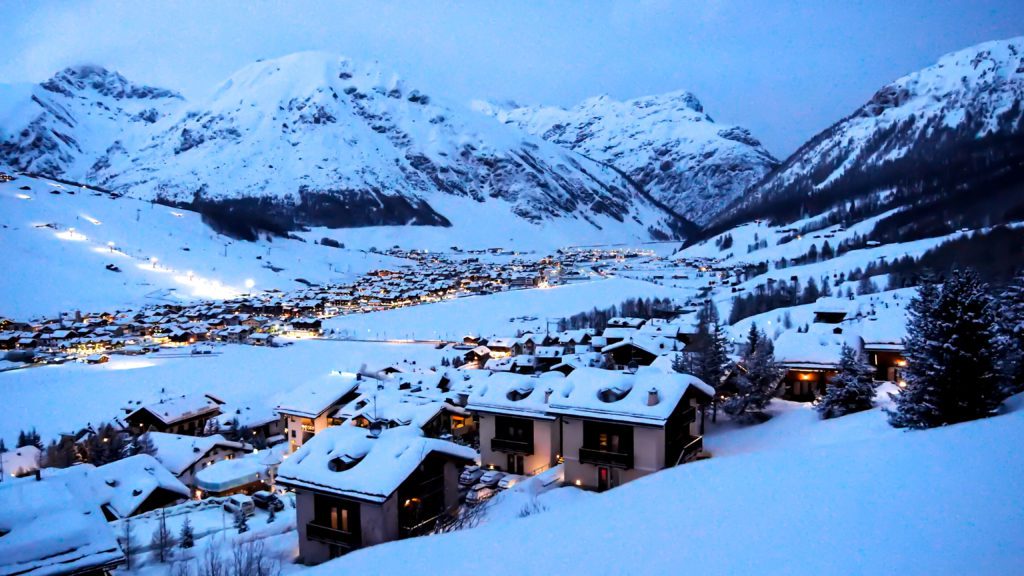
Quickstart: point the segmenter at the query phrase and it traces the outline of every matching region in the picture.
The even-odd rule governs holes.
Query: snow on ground
[[[0,275],[0,315],[19,319],[77,309],[93,312],[158,302],[230,297],[247,291],[246,280],[253,279],[256,289],[292,289],[304,287],[295,278],[316,282],[347,281],[374,268],[411,264],[406,260],[313,244],[314,236],[307,242],[284,239],[254,242],[236,241],[213,232],[196,213],[124,197],[117,199],[86,189],[23,176],[0,185],[0,239],[7,273]],[[107,264],[115,264],[122,272],[106,270]]]
[[[12,447],[19,430],[36,427],[45,442],[59,434],[126,414],[121,409],[129,400],[156,401],[163,395],[169,397],[192,393],[211,393],[233,404],[272,407],[293,388],[334,370],[357,371],[363,363],[385,365],[407,359],[421,365],[439,363],[442,352],[429,345],[323,341],[307,340],[282,348],[266,348],[236,345],[217,346],[213,355],[192,355],[182,348],[146,356],[111,356],[110,362],[101,365],[69,364],[28,368],[0,374],[0,395],[3,399],[4,418],[0,419],[0,435]]]
[[[364,572],[413,574],[472,573],[484,565],[489,576],[545,573],[649,574],[677,572],[727,574],[1014,574],[1024,563],[1024,508],[1015,505],[1024,489],[1024,454],[1017,448],[1024,439],[1024,398],[1016,397],[1010,414],[930,431],[902,431],[888,428],[880,409],[827,422],[816,421],[807,406],[776,405],[777,417],[767,424],[729,433],[736,441],[709,438],[710,448],[723,452],[722,456],[673,468],[567,506],[507,522],[498,522],[468,531],[396,542],[361,550],[302,573],[306,576]],[[731,457],[762,438],[786,449],[756,449],[742,457]]]
[[[621,278],[611,278],[540,289],[508,291],[485,296],[474,296],[418,306],[389,310],[371,314],[361,314],[337,317],[324,322],[324,330],[333,329],[342,337],[374,339],[390,338],[395,339],[460,339],[468,333],[484,335],[515,336],[517,330],[528,330],[543,333],[546,328],[546,319],[567,317],[579,312],[616,305],[628,298],[675,297],[679,292],[646,282]]]

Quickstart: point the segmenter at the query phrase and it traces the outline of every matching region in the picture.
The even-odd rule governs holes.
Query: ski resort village
[[[885,85],[787,157],[778,159],[746,128],[716,122],[693,93],[678,91],[621,101],[602,95],[568,108],[452,98],[408,84],[379,63],[312,51],[258,60],[233,73],[203,99],[136,82],[102,65],[70,65],[40,82],[0,84],[0,551],[0,575],[251,576],[361,574],[1024,574],[1024,163],[1024,38],[965,47]]]

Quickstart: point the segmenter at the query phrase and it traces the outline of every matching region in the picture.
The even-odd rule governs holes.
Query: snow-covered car
[[[223,506],[226,511],[233,514],[240,510],[247,516],[252,516],[255,512],[255,504],[253,500],[250,496],[242,494],[235,494],[226,499]]]
[[[494,488],[483,484],[475,484],[468,492],[466,496],[466,504],[479,504],[491,498],[496,492]]]
[[[500,481],[506,474],[497,470],[487,470],[480,478],[478,482],[479,483],[493,488],[497,486]]]
[[[258,491],[252,494],[252,499],[256,507],[268,510],[272,508],[275,512],[281,512],[284,508],[284,503],[274,494],[268,491]]]
[[[524,476],[519,475],[515,474],[505,474],[499,481],[497,485],[497,489],[504,490],[511,488],[517,484],[524,479]]]
[[[459,478],[459,484],[462,486],[471,486],[477,483],[484,472],[479,466],[473,465],[465,467]]]

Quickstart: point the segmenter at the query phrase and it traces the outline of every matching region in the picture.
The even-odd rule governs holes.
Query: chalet
[[[139,454],[110,463],[88,471],[85,475],[91,480],[92,490],[105,517],[109,521],[130,517],[177,503],[190,497],[189,489],[154,457],[146,454]]]
[[[248,442],[258,443],[261,438],[269,445],[274,445],[285,440],[284,434],[285,430],[284,421],[276,411],[259,405],[225,405],[221,407],[222,412],[217,419],[217,429],[226,433],[231,437],[236,437],[240,434],[246,437],[238,439]]]
[[[493,374],[475,387],[469,398],[467,408],[474,413],[480,429],[480,456],[482,465],[517,474],[536,474],[558,463],[561,438],[559,421],[547,411],[552,394],[564,384],[564,378],[557,372],[540,377],[531,377],[513,374]]]
[[[148,434],[156,449],[154,457],[182,483],[191,488],[195,486],[196,475],[200,470],[222,460],[235,458],[250,452],[252,449],[250,445],[239,442],[229,441],[219,434],[202,437],[187,436],[154,432]]]
[[[907,364],[904,355],[905,350],[903,342],[907,335],[906,330],[906,317],[903,310],[894,310],[889,313],[872,316],[866,319],[861,326],[861,336],[863,344],[863,350],[868,360],[876,369],[875,379],[880,380],[898,382],[902,381],[901,371]]]
[[[786,330],[774,342],[774,352],[777,365],[784,369],[782,396],[787,399],[801,401],[811,401],[824,392],[828,381],[838,370],[843,343],[859,350],[859,339],[853,338],[848,334],[834,334],[835,324],[811,324],[809,332],[800,332],[795,329]]]
[[[513,338],[493,338],[488,340],[487,346],[490,358],[502,358],[514,355],[521,349],[517,347],[517,341]]]
[[[566,482],[587,489],[602,491],[657,471],[694,459],[702,452],[703,412],[700,407],[711,400],[715,390],[693,376],[644,367],[635,374],[605,370],[582,368],[576,370],[566,378],[562,393],[553,394],[547,409],[548,414],[560,417]]]
[[[606,326],[612,328],[626,328],[639,329],[648,321],[644,318],[626,317],[614,317],[609,319]]]
[[[602,333],[605,347],[632,338],[638,334],[638,329],[631,327],[607,327]]]
[[[856,315],[858,306],[856,302],[845,298],[829,297],[822,297],[816,301],[813,308],[814,320],[815,323],[829,324],[839,324],[846,320],[852,320]]]
[[[471,350],[467,351],[464,355],[465,364],[469,367],[480,367],[484,366],[491,356],[490,348],[481,345],[476,347]]]
[[[69,574],[88,576],[106,576],[126,561],[113,530],[99,508],[59,478],[44,480],[11,481],[0,484],[0,575]]]
[[[678,341],[662,337],[646,337],[638,335],[603,347],[602,354],[609,359],[609,364],[621,369],[634,365],[641,366],[649,366],[660,356],[678,350],[683,347]]]
[[[174,398],[162,399],[157,402],[140,407],[127,415],[124,421],[135,434],[151,431],[197,435],[204,432],[208,420],[219,415],[222,401],[211,395],[192,394]]]
[[[287,400],[276,406],[276,411],[285,420],[285,430],[291,451],[295,451],[316,434],[330,426],[332,413],[339,407],[359,396],[357,390],[361,377],[354,374],[332,371],[331,373],[313,380],[287,393]]]
[[[535,350],[533,356],[535,360],[535,367],[537,372],[544,372],[548,371],[554,366],[560,362],[563,354],[563,348],[559,346],[538,346]]]
[[[359,548],[428,533],[455,510],[459,504],[458,477],[462,466],[476,461],[475,450],[448,441],[423,437],[421,431],[412,427],[398,427],[374,433],[355,426],[336,426],[323,431],[281,464],[277,478],[278,484],[295,491],[300,560],[307,565],[318,564]]]

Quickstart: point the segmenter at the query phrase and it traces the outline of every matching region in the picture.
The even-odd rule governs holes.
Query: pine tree
[[[736,378],[736,392],[723,402],[723,410],[738,420],[763,421],[768,418],[763,412],[770,402],[775,393],[781,374],[775,363],[773,343],[752,324],[748,337],[745,354]]]
[[[129,455],[146,454],[152,456],[156,455],[157,449],[150,436],[147,432],[133,438],[133,439],[129,446]]]
[[[134,535],[134,527],[129,516],[122,521],[122,532],[118,540],[125,557],[125,568],[130,570],[133,557],[138,545]]]
[[[3,438],[0,438],[0,454],[7,452],[7,449],[5,444]]]
[[[996,369],[996,340],[993,304],[977,274],[969,270],[955,270],[940,292],[932,282],[925,282],[909,306],[908,337],[905,344],[908,366],[905,372],[906,388],[898,394],[891,394],[895,404],[894,409],[888,411],[890,423],[896,427],[927,428],[979,418],[992,414],[1001,403],[1004,395]]]
[[[184,549],[192,548],[194,545],[194,531],[190,520],[190,516],[186,515],[185,519],[181,527],[179,537],[180,547]]]
[[[864,360],[863,356],[845,343],[842,348],[838,373],[829,380],[825,393],[819,400],[815,408],[823,419],[839,417],[847,414],[866,410],[872,407],[877,385],[874,381],[874,368]]]
[[[1024,391],[1024,268],[1011,281],[1000,296],[999,342],[1002,356],[1000,367],[1006,381],[1006,393],[1010,394]]]

